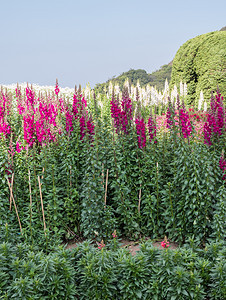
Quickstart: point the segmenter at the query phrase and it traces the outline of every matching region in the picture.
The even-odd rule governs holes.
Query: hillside
[[[208,100],[210,97],[211,90],[216,90],[217,85],[224,96],[226,93],[226,31],[222,29],[222,30],[201,35],[189,40],[182,45],[177,52],[173,61],[172,76],[170,85],[171,89],[175,83],[178,87],[181,80],[187,83],[188,92],[187,101],[190,104],[196,104],[200,95],[200,91],[202,90],[204,94],[204,98]]]
[[[142,69],[138,69],[136,70],[132,69],[128,70],[130,71],[124,72],[120,75],[116,77],[115,76],[110,79],[106,82],[101,84],[97,84],[95,87],[96,92],[102,93],[106,90],[107,90],[110,82],[114,83],[119,85],[120,89],[122,89],[124,84],[127,79],[129,80],[130,84],[136,85],[138,80],[139,80],[139,84],[142,86],[149,84],[152,86],[156,86],[156,88],[160,90],[164,89],[164,84],[167,77],[168,82],[170,82],[171,76],[172,67],[172,63],[168,63],[170,64],[163,65],[160,69],[149,74],[144,70]]]
[[[182,45],[177,52],[173,61],[168,64],[163,65],[160,69],[148,74],[145,70],[141,69],[136,70],[132,69],[118,76],[114,76],[104,83],[96,84],[95,89],[97,93],[106,93],[111,81],[114,85],[118,84],[121,90],[126,80],[129,80],[129,83],[135,86],[139,80],[140,87],[148,84],[155,87],[159,90],[163,90],[166,78],[170,84],[170,89],[173,89],[175,84],[179,90],[180,81],[187,83],[187,91],[188,93],[186,101],[190,104],[197,104],[202,89],[205,99],[208,100],[212,91],[216,90],[218,85],[221,92],[225,97],[226,87],[226,25],[220,29],[221,30],[201,35],[189,40]]]

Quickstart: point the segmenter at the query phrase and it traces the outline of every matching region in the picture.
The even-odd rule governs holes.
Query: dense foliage
[[[187,100],[189,104],[197,104],[201,90],[203,91],[205,100],[212,90],[216,90],[217,84],[224,95],[226,91],[226,54],[225,50],[226,40],[226,32],[222,30],[201,35],[189,40],[181,46],[177,52],[173,61],[171,88],[176,84],[179,88],[180,81],[186,82],[188,87],[188,96]]]
[[[224,299],[226,291],[225,286],[226,273],[225,256],[225,246],[223,242],[209,244],[202,250],[194,250],[192,239],[189,244],[180,249],[175,250],[167,249],[162,250],[155,248],[148,242],[141,244],[141,250],[136,256],[132,256],[127,249],[108,250],[106,247],[100,250],[85,242],[70,250],[57,247],[53,253],[45,254],[28,245],[19,243],[15,245],[9,242],[0,243],[0,299],[7,299],[124,299],[199,299]]]
[[[0,95],[0,227],[0,296],[4,299],[47,299],[51,293],[53,299],[74,299],[78,294],[80,299],[117,299],[119,294],[122,299],[147,299],[168,299],[181,299],[185,296],[194,299],[203,299],[209,293],[216,299],[221,299],[224,292],[224,260],[219,261],[225,254],[223,243],[225,230],[226,168],[225,152],[226,138],[226,115],[222,96],[219,91],[211,99],[209,112],[205,112],[186,107],[178,96],[176,102],[169,99],[168,103],[153,106],[143,103],[138,92],[134,101],[126,88],[121,97],[112,93],[111,100],[103,98],[97,102],[94,94],[86,100],[80,89],[67,97],[62,96],[57,82],[52,93],[35,93],[34,88],[27,86],[24,91],[19,87],[12,93],[2,88]],[[117,236],[126,236],[131,239],[147,236],[152,239],[167,237],[182,245],[190,239],[190,248],[173,252],[166,248],[162,253],[143,244],[141,252],[134,257],[117,247]],[[63,250],[53,251],[57,244],[76,238],[84,238],[99,243],[97,251],[85,244],[70,252]],[[208,249],[216,254],[209,259]],[[108,246],[113,251],[105,251]],[[212,246],[205,247],[209,242]]]

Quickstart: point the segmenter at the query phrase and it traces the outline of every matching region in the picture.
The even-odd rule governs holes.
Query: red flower
[[[101,249],[105,247],[104,241],[102,239],[101,243],[97,243],[98,247],[98,249]]]
[[[161,245],[163,248],[168,248],[169,246],[169,242],[167,241],[168,242],[163,241],[162,240]]]

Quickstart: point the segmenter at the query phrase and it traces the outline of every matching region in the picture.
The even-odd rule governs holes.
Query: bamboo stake
[[[16,204],[14,198],[11,186],[10,185],[9,179],[7,177],[8,184],[10,191],[11,198],[13,201],[14,205],[18,220],[20,228],[21,234],[24,234],[22,232],[22,228],[18,212]]]
[[[13,189],[13,183],[14,177],[14,173],[12,174],[11,183],[11,189]],[[10,210],[11,212],[12,201],[11,192],[10,195]]]
[[[71,197],[72,189],[72,168],[70,165],[70,195]]]
[[[30,199],[30,203],[31,215],[32,213],[32,200],[31,187],[31,180],[30,175],[30,171],[28,168],[29,182],[29,189]]]
[[[46,236],[46,228],[45,219],[44,210],[42,196],[41,186],[40,177],[38,176],[39,187],[40,193],[41,204],[43,217],[44,228],[44,232]]]
[[[105,209],[106,207],[106,202],[107,196],[107,192],[108,178],[108,171],[110,170],[107,169],[106,179],[105,192],[105,202],[104,200],[105,204]]]
[[[139,196],[138,209],[138,214],[140,214],[140,210],[141,200],[141,183],[140,185]]]

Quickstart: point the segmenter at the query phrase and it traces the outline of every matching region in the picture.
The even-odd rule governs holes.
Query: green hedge
[[[225,299],[226,291],[225,287],[226,271],[225,257],[226,249],[224,242],[208,244],[203,250],[193,247],[191,240],[189,244],[175,250],[154,248],[149,241],[140,246],[141,250],[133,257],[127,249],[119,248],[115,250],[97,249],[85,242],[70,250],[66,250],[61,247],[47,255],[40,251],[36,251],[34,247],[19,243],[15,245],[7,242],[0,244],[0,299],[128,299]]]
[[[226,91],[226,76],[225,72],[226,68],[226,55],[225,51],[226,41],[226,31],[217,31],[201,35],[189,40],[181,46],[177,52],[173,61],[172,74],[170,85],[172,89],[175,83],[179,89],[180,80],[187,83],[188,92],[187,101],[190,104],[197,105],[200,95],[200,91],[203,91],[205,100],[209,100],[211,91],[216,90],[217,84],[223,95]]]

